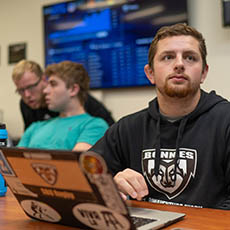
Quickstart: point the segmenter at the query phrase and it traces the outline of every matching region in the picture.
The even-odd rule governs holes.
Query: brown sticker
[[[103,174],[107,173],[107,168],[103,158],[99,155],[91,151],[84,153],[80,156],[80,160],[81,166],[86,173],[89,174]]]

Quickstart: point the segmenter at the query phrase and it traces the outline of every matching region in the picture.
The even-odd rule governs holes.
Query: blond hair
[[[43,73],[43,71],[39,64],[35,63],[37,62],[26,60],[20,60],[15,66],[13,70],[12,77],[13,80],[16,81],[20,80],[25,72],[28,71],[32,72],[33,73],[40,78],[42,77]]]

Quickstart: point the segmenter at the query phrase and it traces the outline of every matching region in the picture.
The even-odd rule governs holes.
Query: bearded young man
[[[230,198],[229,193],[230,175],[230,105],[228,101],[212,92],[208,93],[200,89],[200,84],[204,82],[208,72],[208,66],[206,60],[207,53],[204,38],[197,30],[184,24],[177,24],[169,27],[162,27],[157,33],[149,49],[149,63],[144,68],[147,77],[156,88],[157,97],[149,103],[148,108],[123,118],[108,130],[102,139],[93,146],[92,150],[99,153],[104,157],[124,199],[128,196],[134,199],[161,203],[215,208],[230,209]]]

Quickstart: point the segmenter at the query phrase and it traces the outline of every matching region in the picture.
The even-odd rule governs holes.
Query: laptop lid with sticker
[[[89,227],[93,229],[135,229],[132,225],[128,216],[128,209],[120,197],[111,175],[108,172],[104,161],[99,155],[92,153],[81,153],[55,150],[49,150],[14,148],[6,148],[0,150],[0,166],[1,172],[6,180],[9,187],[16,197],[26,214],[32,218],[44,221],[78,227],[82,229],[89,229]]]
[[[84,229],[109,229],[113,230],[134,229],[142,230],[149,229],[158,229],[168,223],[172,223],[182,218],[184,214],[149,210],[151,212],[147,215],[152,218],[147,218],[146,209],[143,216],[139,214],[143,212],[136,209],[135,220],[141,220],[143,226],[135,227],[134,223],[130,215],[129,210],[120,195],[112,176],[108,171],[106,164],[103,158],[94,152],[90,151],[82,153],[69,151],[14,148],[0,148],[0,171],[23,209],[28,216],[35,219],[53,223],[67,225]]]

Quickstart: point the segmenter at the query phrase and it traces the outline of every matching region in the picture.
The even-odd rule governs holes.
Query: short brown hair
[[[37,78],[41,78],[43,74],[43,71],[39,64],[33,61],[25,60],[20,60],[15,66],[13,70],[12,77],[13,81],[17,81],[20,80],[23,75],[26,71],[29,71],[33,73],[39,77]]]
[[[199,43],[199,49],[201,54],[203,65],[203,71],[207,64],[206,58],[207,54],[207,50],[206,47],[205,40],[200,32],[199,32],[194,28],[185,24],[181,23],[179,23],[174,25],[161,27],[156,34],[151,44],[149,49],[149,53],[148,58],[149,65],[153,70],[153,60],[155,56],[157,49],[157,45],[159,41],[165,38],[170,37],[183,35],[190,36],[194,37]]]
[[[87,72],[82,64],[73,62],[71,61],[65,61],[55,64],[48,65],[45,71],[45,75],[49,78],[52,74],[62,79],[66,84],[67,89],[75,84],[78,84],[80,89],[78,94],[78,98],[79,98],[81,104],[84,105],[85,102],[87,97],[87,92],[89,88],[89,77]]]

